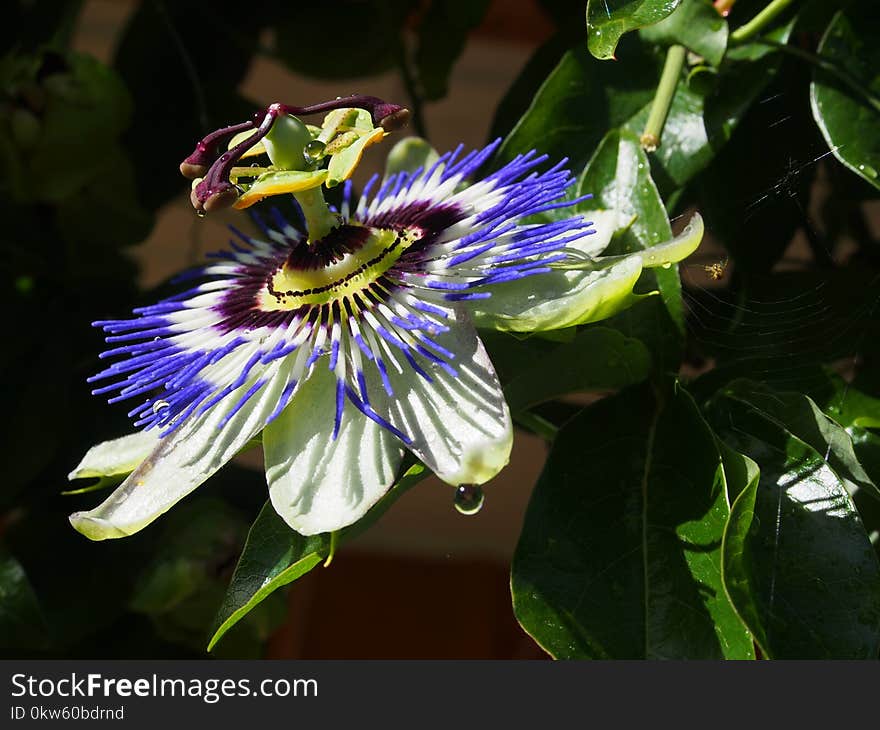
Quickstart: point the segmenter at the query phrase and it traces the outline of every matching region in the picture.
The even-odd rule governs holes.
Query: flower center
[[[369,288],[394,264],[406,250],[422,237],[422,231],[417,228],[398,229],[370,227],[356,224],[346,224],[336,228],[312,246],[303,244],[294,249],[283,264],[269,278],[259,296],[259,308],[264,311],[293,310],[306,305],[319,305],[338,300]]]

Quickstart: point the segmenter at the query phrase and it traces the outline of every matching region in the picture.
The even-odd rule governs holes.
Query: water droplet
[[[878,175],[878,171],[869,165],[861,164],[858,167],[859,171],[863,172],[866,175],[875,179]]]
[[[322,141],[315,139],[306,144],[303,150],[303,155],[307,163],[311,164],[321,159],[324,155],[326,145]]]
[[[673,265],[669,262],[662,264],[662,268],[664,269],[668,269],[672,267],[670,266]]]
[[[483,505],[484,501],[484,494],[481,486],[472,484],[461,484],[456,490],[454,501],[454,506],[459,513],[466,515],[473,515],[479,512]]]
[[[198,209],[196,212],[198,217],[200,218],[204,218],[207,214],[205,210],[203,209]]]
[[[156,414],[163,410],[168,408],[170,404],[166,401],[162,400],[158,400],[153,404],[152,409],[154,414]]]

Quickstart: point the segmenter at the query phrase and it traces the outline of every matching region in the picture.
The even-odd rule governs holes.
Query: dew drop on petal
[[[166,401],[162,400],[157,400],[152,407],[153,413],[156,414],[165,409],[169,407],[170,404]]]
[[[668,269],[671,268],[672,263],[667,262],[667,263],[662,264],[662,268],[664,269]]]
[[[481,486],[472,484],[462,484],[457,487],[454,499],[454,506],[459,513],[466,515],[473,515],[479,512],[483,505],[484,501],[484,493]]]
[[[199,218],[204,218],[207,214],[207,212],[203,209],[199,209],[195,212]]]
[[[316,162],[324,156],[325,147],[325,143],[320,140],[315,139],[306,144],[303,150],[303,155],[306,162],[310,164]]]

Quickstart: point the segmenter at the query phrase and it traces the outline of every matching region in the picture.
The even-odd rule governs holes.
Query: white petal
[[[222,429],[217,427],[255,381],[250,381],[203,414],[190,419],[162,440],[133,473],[102,503],[92,510],[71,515],[70,520],[75,529],[93,540],[123,537],[141,530],[200,485],[244,447],[262,428],[275,407],[287,381],[287,366],[283,373],[280,364],[270,381],[246,402]]]
[[[567,244],[567,248],[574,248],[589,256],[598,256],[606,249],[615,233],[631,224],[633,218],[625,218],[617,210],[599,209],[580,213],[582,217],[591,222],[595,233],[580,238]]]
[[[383,496],[392,485],[403,455],[401,444],[394,435],[363,415],[349,402],[345,403],[339,432],[334,440],[336,378],[326,367],[318,366],[280,416],[266,427],[262,436],[270,498],[275,509],[288,525],[301,534],[310,535],[338,530],[357,521]]]
[[[80,462],[68,476],[69,480],[84,478],[110,476],[130,473],[144,460],[157,445],[159,440],[157,433],[153,431],[146,432],[142,431],[100,443],[90,448]]]
[[[437,342],[456,356],[448,362],[456,371],[455,376],[435,364],[422,365],[433,380],[428,381],[412,369],[398,351],[393,351],[394,358],[401,364],[400,370],[389,366],[388,371],[394,395],[387,396],[381,386],[371,382],[370,394],[377,411],[411,440],[410,450],[443,480],[451,484],[481,484],[492,478],[508,463],[512,444],[513,432],[510,414],[493,366],[467,315],[459,308],[454,317],[445,322],[451,330],[435,337]]]

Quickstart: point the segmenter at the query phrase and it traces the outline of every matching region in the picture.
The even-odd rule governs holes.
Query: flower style
[[[467,183],[496,150],[497,144],[464,154],[460,148],[415,171],[392,174],[379,185],[372,179],[355,207],[348,182],[340,211],[318,213],[302,198],[308,234],[274,212],[272,226],[256,216],[264,234],[260,239],[233,229],[238,241],[195,275],[203,280],[189,291],[135,311],[134,319],[99,321],[111,346],[101,357],[122,358],[92,378],[111,402],[140,399],[130,414],[143,432],[94,448],[71,476],[84,476],[111,453],[138,466],[100,506],[71,516],[72,526],[93,540],[124,536],[140,530],[205,481],[250,442],[261,435],[270,497],[275,510],[292,528],[305,535],[336,531],[357,521],[391,487],[407,449],[449,485],[483,484],[507,464],[512,444],[512,420],[497,375],[473,324],[522,331],[567,327],[607,316],[633,300],[632,287],[644,266],[680,260],[698,245],[702,229],[698,217],[679,238],[643,253],[597,260],[615,225],[600,233],[582,215],[534,223],[528,217],[572,204],[563,197],[573,178],[559,164],[539,172],[546,159],[532,152],[473,182]]]

